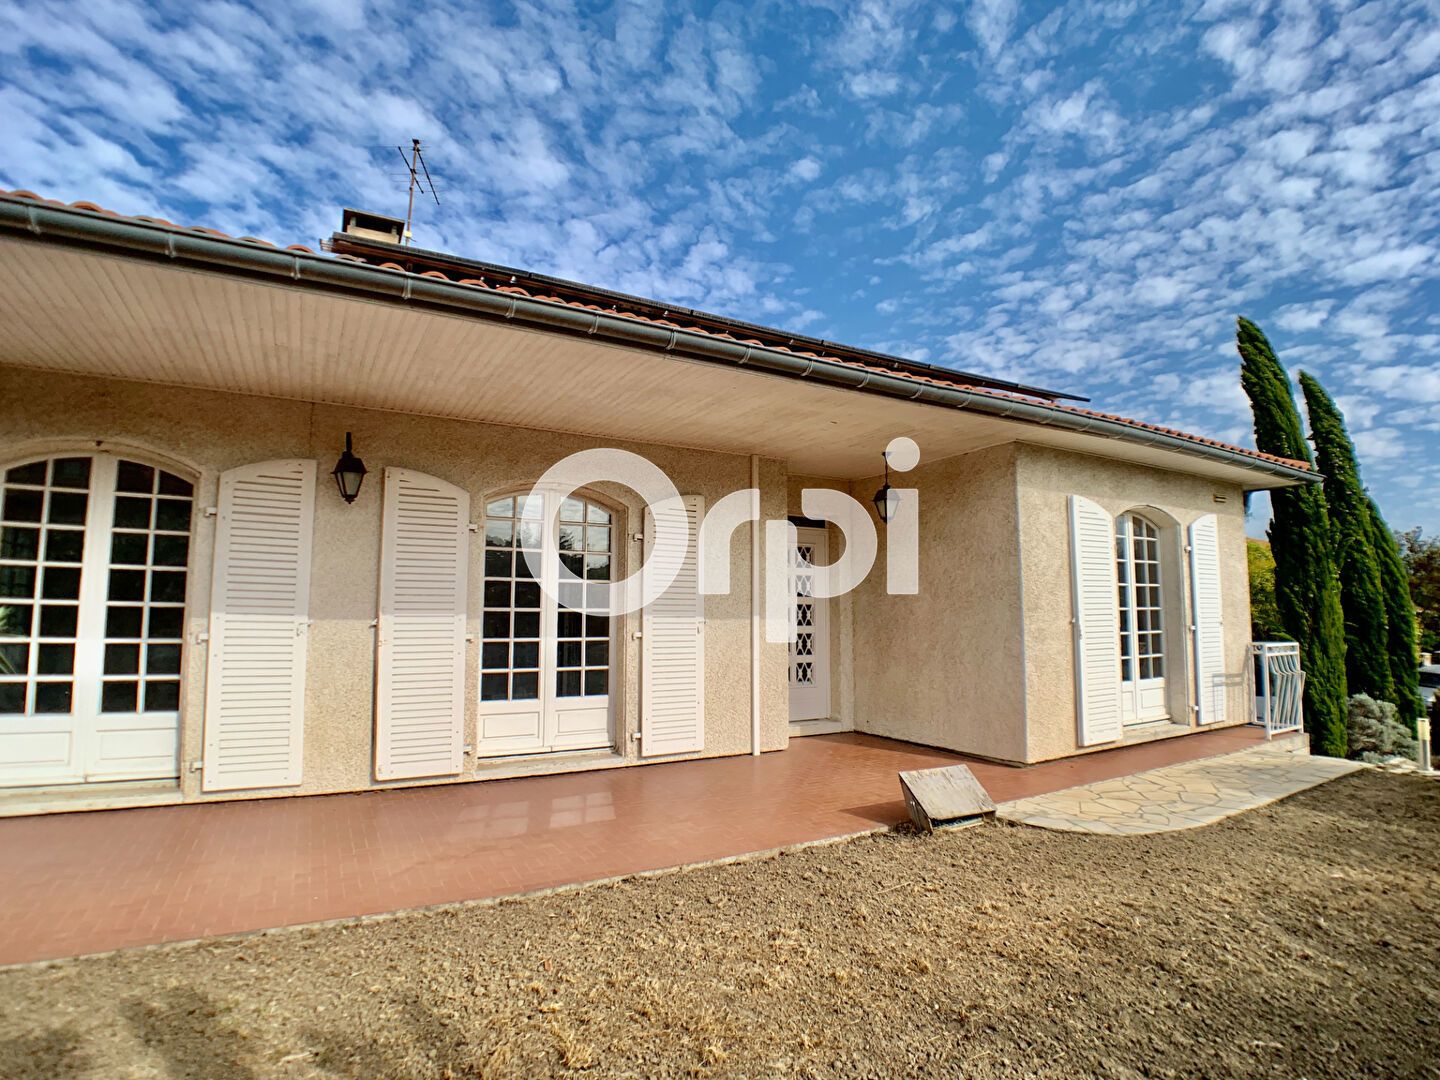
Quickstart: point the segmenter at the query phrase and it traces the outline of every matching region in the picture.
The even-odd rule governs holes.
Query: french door
[[[488,502],[485,509],[485,564],[477,757],[604,748],[613,745],[611,711],[612,621],[606,608],[604,585],[614,579],[617,536],[611,512],[590,500],[574,497],[562,500],[555,536],[542,536],[543,507],[528,506],[528,500],[553,498],[544,493],[509,496]],[[534,578],[527,552],[536,557],[546,588]],[[565,565],[580,581],[559,581],[559,566]]]
[[[148,465],[103,454],[59,457],[17,465],[5,470],[0,508],[0,785],[32,785],[177,777],[180,681],[193,490],[189,481]]]
[[[1158,529],[1150,522],[1134,513],[1121,515],[1116,522],[1116,549],[1120,638],[1122,723],[1138,725],[1167,717],[1164,647],[1163,609]]]
[[[828,599],[814,596],[814,567],[828,565],[828,538],[825,529],[797,528],[797,541],[792,553],[790,576],[794,633],[789,648],[789,719],[793,722],[828,718],[830,714],[830,641],[828,619]]]

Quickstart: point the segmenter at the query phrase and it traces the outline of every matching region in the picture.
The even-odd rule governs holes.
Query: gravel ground
[[[339,1077],[638,1076],[1295,1077],[1440,1076],[1440,783],[1367,771],[1207,828],[1152,837],[1102,838],[995,825],[930,838],[892,833],[778,857],[500,904],[0,972],[0,1076],[8,1078],[202,1078],[208,1080]]]

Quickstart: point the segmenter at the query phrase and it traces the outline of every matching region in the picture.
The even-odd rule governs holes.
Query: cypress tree
[[[1423,700],[1419,694],[1416,607],[1410,590],[1409,575],[1394,535],[1382,517],[1373,499],[1368,499],[1373,548],[1376,552],[1387,619],[1387,648],[1397,708],[1413,734],[1416,720],[1423,714]]]
[[[1282,623],[1300,646],[1306,677],[1304,697],[1306,727],[1315,753],[1344,758],[1347,751],[1347,706],[1344,625],[1324,493],[1318,484],[1306,483],[1271,491],[1272,519],[1268,533],[1276,563],[1276,599]],[[1242,360],[1241,381],[1253,408],[1257,449],[1267,453],[1313,464],[1287,374],[1257,325],[1241,317],[1237,330],[1237,348]]]
[[[1342,414],[1321,384],[1312,376],[1301,371],[1299,381],[1304,394],[1319,469],[1325,477],[1323,488],[1329,517],[1345,627],[1347,688],[1350,694],[1365,694],[1377,700],[1395,702],[1394,684],[1388,653],[1388,629],[1379,566],[1374,548],[1370,501],[1361,485],[1353,443],[1347,433]]]

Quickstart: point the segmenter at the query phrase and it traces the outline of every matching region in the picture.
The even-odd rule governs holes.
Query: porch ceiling
[[[585,434],[616,440],[649,442],[781,459],[796,473],[842,478],[874,476],[884,444],[900,434],[915,438],[928,462],[1017,439],[1208,476],[1251,488],[1276,486],[1284,480],[1221,461],[1100,436],[991,417],[948,406],[865,393],[803,380],[422,307],[24,239],[10,235],[0,242],[0,363],[36,368]]]

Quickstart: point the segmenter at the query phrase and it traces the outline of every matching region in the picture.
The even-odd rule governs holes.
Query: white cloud
[[[1045,134],[1057,136],[1071,135],[1094,139],[1106,144],[1112,143],[1124,125],[1123,119],[1111,108],[1097,102],[1100,92],[1099,85],[1092,83],[1066,96],[1039,101],[1030,110],[1026,117],[1034,127]]]
[[[808,183],[818,178],[822,170],[821,162],[812,156],[807,156],[794,162],[788,170],[790,176],[800,181]]]
[[[1355,373],[1353,380],[1372,391],[1388,397],[1414,403],[1440,404],[1440,365],[1423,366],[1399,364],[1364,367]]]
[[[1367,284],[1380,281],[1404,278],[1426,263],[1433,259],[1434,251],[1428,245],[1412,244],[1404,247],[1380,252],[1361,258],[1338,269],[1338,277],[1343,281],[1353,284]]]
[[[970,5],[966,21],[977,41],[988,56],[993,58],[1002,51],[1009,37],[1018,12],[1018,0],[975,0]]]
[[[864,71],[849,77],[846,84],[851,94],[858,98],[865,99],[889,96],[894,94],[901,88],[901,80],[895,73],[874,71]]]
[[[1184,286],[1176,278],[1163,276],[1143,279],[1137,283],[1134,292],[1138,301],[1149,306],[1164,307],[1172,304],[1184,294]]]
[[[1360,309],[1351,306],[1337,313],[1331,321],[1331,326],[1333,330],[1354,338],[1382,338],[1388,333],[1389,323],[1385,316],[1377,312]]]
[[[1316,302],[1292,304],[1280,308],[1274,313],[1272,320],[1280,329],[1294,333],[1301,333],[1318,329],[1324,324],[1333,305],[1332,300],[1322,300]]]
[[[1344,417],[1347,427],[1353,432],[1357,429],[1369,428],[1384,409],[1380,403],[1371,399],[1348,395],[1335,395],[1334,401]]]
[[[1361,462],[1382,463],[1412,455],[1417,455],[1423,452],[1420,446],[1413,444],[1400,430],[1390,427],[1380,427],[1351,432],[1358,458]]]

